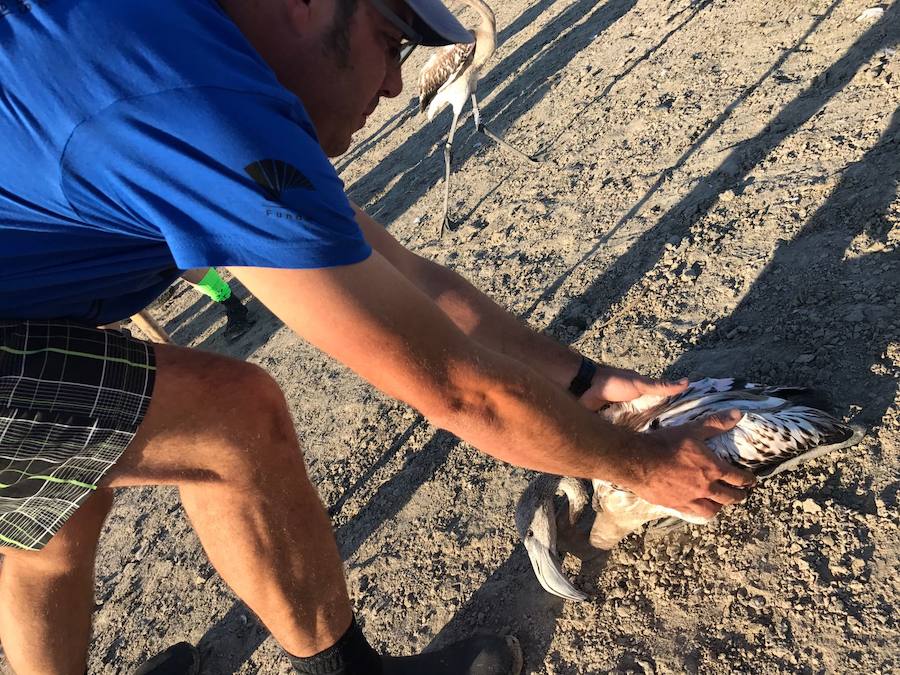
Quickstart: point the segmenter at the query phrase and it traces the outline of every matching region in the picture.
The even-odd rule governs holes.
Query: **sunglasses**
[[[402,19],[381,0],[369,0],[378,12],[388,21],[401,32],[405,39],[400,48],[397,60],[398,67],[403,65],[413,51],[422,41],[422,36]]]

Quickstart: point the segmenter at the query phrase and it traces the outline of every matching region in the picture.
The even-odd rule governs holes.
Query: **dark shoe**
[[[436,651],[405,657],[382,656],[383,675],[519,675],[523,666],[523,659],[518,640],[512,636],[488,636],[474,637],[462,640]]]
[[[197,648],[186,642],[179,642],[146,662],[134,671],[133,675],[198,675],[200,668],[200,656]]]
[[[226,313],[226,324],[224,334],[225,339],[229,341],[233,341],[245,334],[255,322],[255,318],[251,317],[247,309],[233,293],[230,297],[221,303],[225,307]]]

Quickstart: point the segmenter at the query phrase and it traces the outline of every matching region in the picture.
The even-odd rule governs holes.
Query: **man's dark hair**
[[[357,9],[358,0],[336,0],[333,23],[329,32],[325,39],[326,48],[337,58],[340,66],[345,67],[349,64],[350,50],[350,26]]]

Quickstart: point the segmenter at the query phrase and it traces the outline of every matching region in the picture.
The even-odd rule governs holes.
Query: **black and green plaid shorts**
[[[133,438],[146,413],[155,381],[154,347],[116,331],[104,330],[61,321],[0,321],[0,545],[29,550],[40,550],[92,493]]]

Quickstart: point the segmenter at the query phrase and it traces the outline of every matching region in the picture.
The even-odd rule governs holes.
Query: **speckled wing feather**
[[[845,447],[855,444],[861,439],[861,432],[858,428],[841,422],[821,410],[801,403],[818,400],[814,392],[799,387],[768,387],[729,378],[718,379],[706,378],[691,383],[685,392],[670,398],[645,396],[629,403],[617,404],[602,413],[606,419],[641,432],[658,428],[688,424],[709,415],[737,409],[744,413],[744,417],[734,429],[707,442],[718,455],[729,461],[764,475],[773,473],[772,469],[802,454],[807,454],[817,448],[832,449],[839,445]]]
[[[420,112],[424,112],[431,101],[439,91],[456,80],[474,57],[475,47],[474,43],[466,44],[453,44],[442,48],[431,56],[421,71],[419,81],[419,106]]]
[[[707,443],[719,457],[757,473],[762,469],[778,464],[818,447],[846,443],[855,437],[854,428],[839,422],[830,416],[818,410],[803,406],[797,406],[777,410],[746,413],[739,423],[731,432],[709,439]]]

